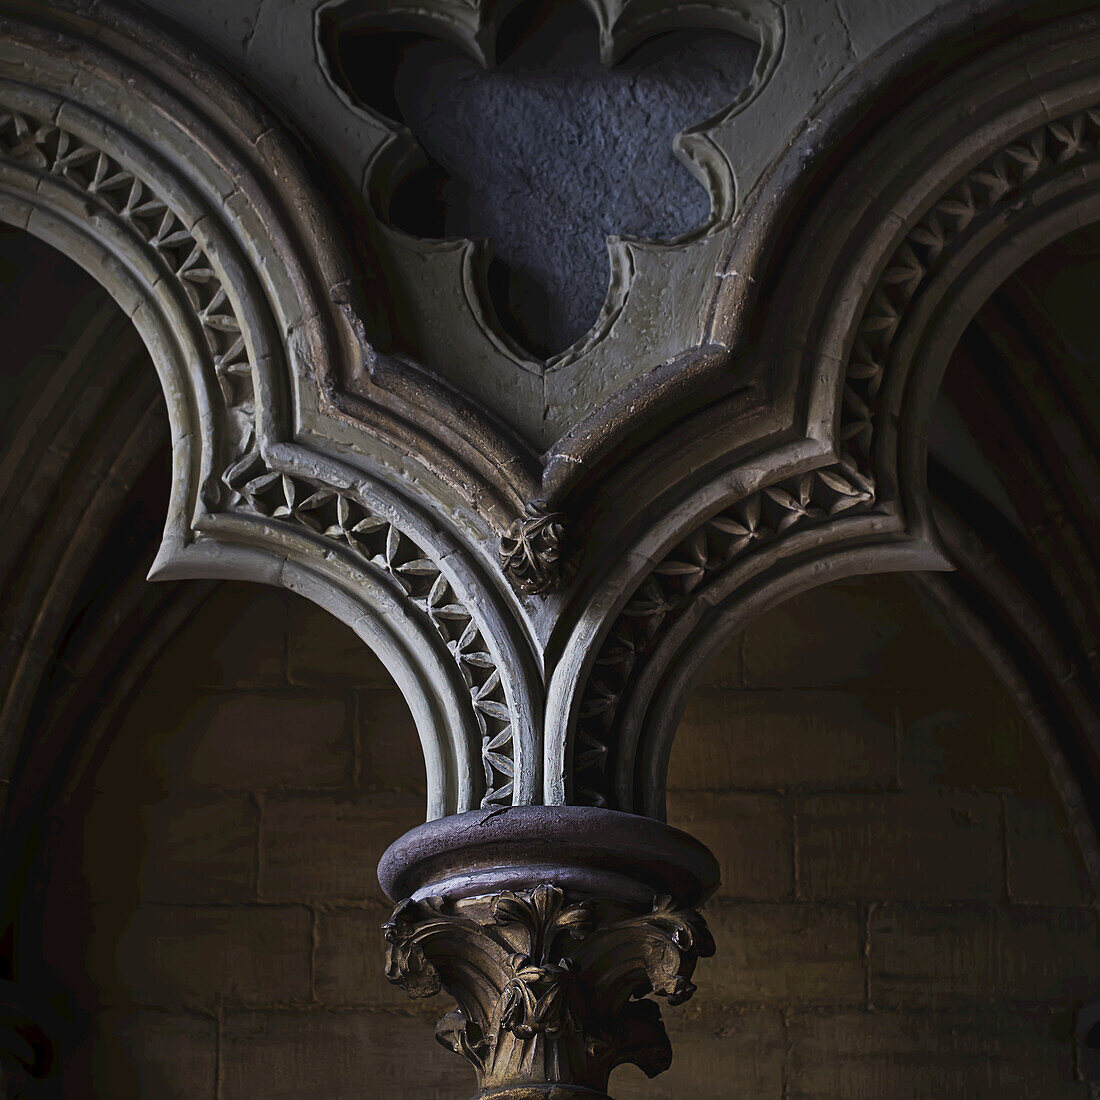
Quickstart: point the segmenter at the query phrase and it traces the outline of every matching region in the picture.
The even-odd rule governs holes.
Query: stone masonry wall
[[[1038,749],[980,659],[934,624],[904,581],[894,578],[839,584],[792,601],[751,626],[716,660],[692,699],[672,761],[669,818],[709,843],[723,864],[723,886],[707,910],[719,955],[701,963],[696,1000],[665,1012],[674,1041],[674,1069],[651,1083],[630,1066],[611,1079],[618,1100],[724,1097],[734,1100],[964,1100],[1085,1100],[1085,1086],[1074,1082],[1070,1038],[1073,1005],[1096,990],[1100,967],[1096,911]],[[412,1002],[382,978],[379,926],[389,912],[373,875],[382,848],[422,819],[424,774],[407,708],[387,674],[347,630],[298,598],[245,586],[223,585],[159,659],[64,829],[47,907],[46,940],[54,974],[77,998],[65,1095],[123,1100],[459,1100],[472,1092],[472,1074],[431,1038],[444,1001]]]

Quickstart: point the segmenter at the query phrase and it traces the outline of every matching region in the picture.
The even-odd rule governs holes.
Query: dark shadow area
[[[35,910],[55,870],[54,855],[62,829],[52,811],[65,800],[69,769],[80,754],[104,706],[107,687],[148,623],[156,622],[174,588],[149,585],[144,580],[159,541],[170,484],[169,430],[156,375],[134,327],[101,286],[73,262],[25,231],[0,227],[0,339],[6,355],[0,373],[0,677],[0,787],[5,839],[0,869],[0,1048],[15,1032],[29,1045],[20,1056],[38,1097],[66,1095],[58,1077],[69,1057],[90,1045],[92,1020],[81,1001],[83,946],[95,924],[69,894],[59,912],[58,932],[79,963],[65,981],[44,958],[42,922]],[[25,1095],[5,1077],[14,1095]],[[14,981],[10,998],[3,981]]]
[[[68,352],[77,332],[84,330],[90,318],[108,298],[87,274],[25,231],[0,224],[0,346],[4,351],[0,364],[0,456],[8,452],[27,414],[19,405],[35,401],[44,384],[44,362],[56,363]]]
[[[1040,498],[1053,508],[1055,494],[1045,488],[1034,495],[1031,487],[1047,479],[1057,483],[1065,523],[1078,527],[1085,542],[1095,546],[1096,501],[1100,487],[1100,388],[1095,384],[1100,366],[1100,327],[1093,301],[1100,276],[1100,227],[1089,226],[1047,247],[1010,276],[983,307],[963,335],[938,395],[928,437],[930,452],[941,465],[988,500],[1015,526],[1026,531],[1028,501]],[[1020,449],[1018,439],[1027,439],[1030,445]]]
[[[966,328],[944,376],[929,430],[929,485],[956,539],[968,537],[984,559],[977,570],[960,569],[950,580],[993,627],[1000,643],[1027,677],[1028,689],[1050,721],[1095,823],[1100,813],[1100,746],[1094,718],[1100,693],[1100,516],[1100,391],[1095,383],[1100,362],[1100,326],[1094,304],[1100,261],[1100,228],[1088,225],[1042,250],[1007,277]]]
[[[1039,253],[1003,282],[965,331],[944,378],[928,434],[934,488],[945,480],[936,468],[948,472],[975,500],[959,513],[977,523],[978,502],[1001,517],[1004,529],[988,542],[998,547],[998,556],[1021,577],[1041,574],[1051,588],[1043,610],[1065,639],[1074,638],[1079,663],[1085,668],[1100,644],[1100,528],[1096,505],[1100,497],[1100,393],[1095,382],[1100,361],[1100,331],[1093,302],[1100,263],[1100,230],[1092,225],[1067,237]],[[1027,562],[1012,557],[1016,544]]]

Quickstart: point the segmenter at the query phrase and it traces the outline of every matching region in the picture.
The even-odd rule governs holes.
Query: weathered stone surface
[[[115,792],[102,793],[93,800],[84,825],[84,873],[93,900],[109,901],[128,896],[161,902],[232,902],[249,900],[255,896],[259,813],[249,796],[198,792],[182,784],[180,791],[149,805],[143,804],[142,792],[131,791],[131,801],[121,800]]]
[[[403,991],[385,979],[384,947],[379,930],[392,914],[392,904],[377,902],[357,908],[328,909],[317,912],[314,960],[314,995],[321,1004],[334,1006],[382,1007],[405,1013],[416,1006]],[[439,1006],[434,1004],[418,1006],[431,1018],[439,1015]]]
[[[776,795],[724,792],[670,792],[668,803],[668,822],[694,836],[717,854],[721,868],[720,897],[772,900],[787,897],[792,893],[794,878],[791,822],[784,800]]]
[[[1060,905],[1073,905],[1088,902],[1093,895],[1079,850],[1070,840],[1071,836],[1064,812],[1051,798],[1049,790],[1044,797],[1018,798],[1007,795],[1005,802],[1008,892],[1013,902]]]
[[[884,789],[897,780],[897,739],[896,698],[827,691],[753,691],[733,692],[702,688],[695,691],[676,736],[691,741],[691,754],[674,753],[668,780],[671,788],[704,789],[748,788],[776,790],[792,788],[849,789]]]
[[[865,1001],[865,977],[862,951],[864,932],[861,909],[854,905],[831,906],[795,903],[716,902],[706,907],[705,914],[717,946],[716,957],[707,964],[695,1000],[700,1007],[740,1004],[792,1004],[855,1005]]]
[[[612,1075],[610,1091],[615,1100],[684,1100],[689,1097],[719,1095],[745,1100],[782,1100],[786,1041],[780,1011],[773,1009],[751,1009],[746,1011],[707,1012],[701,1015],[684,1011],[669,1015],[668,1028],[673,1047],[673,1065],[667,1072],[648,1081],[635,1066],[623,1066]]]
[[[350,628],[333,616],[322,612],[306,599],[291,599],[288,607],[287,648],[287,673],[290,683],[312,688],[338,687],[343,688],[367,687],[393,689],[393,679],[379,659]]]
[[[396,103],[380,108],[392,117],[395,106],[433,160],[449,174],[438,210],[415,203],[401,227],[419,235],[488,238],[519,286],[497,306],[514,313],[508,328],[542,356],[560,351],[582,335],[596,317],[608,288],[607,237],[613,234],[647,238],[674,238],[706,224],[711,198],[690,178],[672,146],[678,131],[710,118],[748,84],[757,50],[752,42],[723,35],[678,33],[659,51],[648,49],[613,69],[600,64],[596,28],[583,11],[561,6],[494,71],[487,71],[454,47],[437,40],[408,50],[398,66],[393,89],[352,77],[354,93],[376,106],[375,90]],[[379,59],[368,52],[353,72],[379,67]]]
[[[1036,907],[1006,909],[972,904],[943,907],[920,907],[891,904],[875,907],[870,923],[871,1000],[878,1006],[938,1006],[966,1000],[986,1002],[991,997],[1023,1004],[1070,1004],[1088,996],[1100,978],[1100,929],[1091,910]]]
[[[307,1003],[310,999],[311,916],[305,908],[294,906],[251,907],[245,908],[150,906],[139,907],[120,936],[117,947],[118,984],[138,1004],[171,1006],[188,1005]]]
[[[102,1095],[130,1100],[206,1100],[216,1095],[217,1022],[213,1015],[183,1014],[146,1010],[125,1013],[111,1012],[101,1014],[94,1021],[86,1048],[79,1053],[65,1069],[63,1081],[66,1096]]]
[[[224,1019],[222,1047],[222,1100],[315,1100],[319,1095],[331,1100],[363,1100],[367,1097],[415,1096],[424,1100],[453,1100],[471,1093],[474,1074],[459,1060],[439,1046],[421,1020],[384,1013],[315,1010],[274,1012],[228,1012]],[[410,1067],[415,1067],[415,1087],[410,1087]]]
[[[793,1100],[881,1100],[885,1097],[996,1097],[1008,1100],[1084,1100],[1084,1085],[1074,1081],[1069,1049],[1061,1035],[1061,1026],[1056,1016],[993,1014],[980,1010],[968,1015],[946,1016],[880,1012],[860,1012],[815,1015],[797,1014],[790,1022],[791,1059],[789,1097]]]
[[[899,793],[879,795],[820,796],[803,799],[798,809],[797,834],[800,891],[806,898],[864,899],[999,899],[1004,887],[999,801],[991,796],[937,793],[921,796]]]
[[[392,841],[423,821],[423,808],[415,798],[387,792],[367,794],[349,792],[333,794],[274,795],[266,800],[264,808],[259,896],[266,901],[326,900],[330,901],[382,899],[376,876],[376,867],[381,854]]]

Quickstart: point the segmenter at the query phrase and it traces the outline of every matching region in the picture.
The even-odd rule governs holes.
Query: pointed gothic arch
[[[413,709],[429,772],[428,825],[399,841],[384,861],[386,883],[408,897],[387,927],[392,977],[417,993],[453,986],[466,1013],[440,1034],[478,1067],[484,1089],[557,1083],[602,1094],[610,1067],[628,1056],[660,1069],[667,1041],[655,1012],[630,1000],[635,989],[681,1001],[710,939],[692,909],[715,884],[706,851],[661,823],[669,748],[695,671],[735,628],[788,596],[836,577],[879,571],[959,569],[959,580],[928,583],[984,639],[993,621],[1027,631],[1028,608],[990,589],[969,535],[928,489],[926,439],[935,396],[962,333],[1009,272],[1100,214],[1100,22],[1089,4],[958,3],[915,24],[896,11],[855,29],[826,19],[818,39],[767,3],[718,3],[689,21],[757,28],[767,56],[748,94],[705,135],[731,168],[728,210],[697,239],[652,251],[641,287],[686,278],[678,325],[660,295],[635,294],[594,342],[539,383],[571,395],[548,429],[464,385],[463,372],[379,352],[370,342],[370,264],[338,222],[347,197],[320,166],[306,167],[291,126],[150,21],[77,3],[15,5],[0,22],[0,216],[72,258],[105,287],[139,333],[159,374],[171,424],[172,486],[154,577],[251,579],[300,591],[345,622],[385,660]],[[1077,741],[1042,734],[1080,837],[1091,837],[1072,772],[1095,765],[1086,722],[1092,685],[1060,686],[1057,645],[1021,653],[997,641],[989,650],[1039,729],[1077,722]],[[662,5],[598,4],[607,56],[648,30],[679,25]],[[583,931],[575,1027],[542,1026],[563,987],[550,946]],[[523,978],[504,949],[520,932],[545,950]],[[802,72],[820,41],[841,51],[819,88]],[[482,344],[482,377],[517,382],[505,353]],[[753,110],[792,122],[777,146],[753,130]],[[458,306],[440,305],[441,324],[467,309],[461,273],[449,268]],[[474,38],[499,15],[477,4],[463,15]],[[97,516],[106,524],[138,474],[138,462]],[[543,846],[533,864],[522,856],[535,835]],[[618,1013],[630,1025],[603,1036]],[[16,721],[11,738],[34,737]]]

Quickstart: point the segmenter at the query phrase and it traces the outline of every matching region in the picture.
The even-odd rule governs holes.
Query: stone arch
[[[933,570],[953,567],[936,530],[926,489],[924,436],[938,382],[963,329],[1008,271],[1098,214],[1093,180],[1100,140],[1100,63],[1094,18],[1086,15],[1054,19],[1037,29],[1012,28],[1002,45],[946,77],[861,141],[847,145],[809,211],[797,212],[797,246],[777,266],[748,268],[769,302],[752,355],[775,362],[776,386],[798,393],[789,443],[739,458],[724,474],[674,502],[592,586],[591,603],[563,647],[562,676],[550,685],[550,727],[569,731],[565,742],[547,746],[548,795],[661,814],[661,778],[693,669],[740,623],[793,592],[838,576],[885,570]],[[946,110],[945,103],[968,99],[975,101],[965,128]],[[1041,58],[1024,76],[1020,58]]]
[[[551,416],[550,380],[502,359],[464,360],[456,373],[378,353],[367,340],[370,259],[348,256],[330,222],[345,195],[306,174],[288,140],[233,85],[112,6],[71,2],[44,11],[35,2],[0,22],[0,215],[76,259],[116,296],[159,368],[173,429],[174,486],[156,577],[250,578],[295,589],[333,612],[388,661],[416,715],[430,774],[430,823],[398,840],[385,859],[387,889],[408,897],[387,926],[391,977],[418,995],[452,984],[465,1014],[446,1018],[440,1035],[479,1067],[483,1087],[550,1082],[603,1093],[614,1060],[635,1057],[656,1073],[667,1063],[668,1039],[643,989],[678,1002],[691,994],[694,963],[713,946],[693,908],[715,885],[710,855],[660,822],[670,741],[697,663],[750,616],[832,576],[966,565],[965,541],[927,487],[924,434],[940,376],[960,333],[1006,269],[1096,214],[1095,177],[1100,157],[1098,22],[1086,5],[974,1],[884,47],[872,32],[858,51],[838,0],[826,8],[829,48],[849,37],[837,68],[791,97],[802,128],[767,148],[783,151],[744,195],[733,250],[713,236],[693,278],[683,327],[659,291],[616,319],[624,342],[664,329],[634,362],[562,362],[553,384],[568,397]],[[755,103],[770,111],[816,47],[809,22],[795,33]],[[543,1028],[560,989],[586,983],[584,1027]],[[574,953],[586,976],[575,980],[538,929],[564,914],[553,935],[599,934]],[[517,977],[509,934],[542,942],[550,966]],[[1030,664],[996,656],[1009,679],[1058,683],[1040,652]],[[1046,725],[1084,709],[1067,689],[1063,707],[1032,707]],[[979,577],[954,593],[971,612],[983,598]],[[490,375],[513,405],[473,396]],[[640,20],[666,7],[630,0]],[[1014,608],[993,603],[994,619],[1013,620]],[[905,28],[893,7],[882,26]],[[537,1065],[522,1045],[536,1035]]]
[[[35,20],[9,19],[4,48],[2,216],[72,257],[106,287],[140,332],[160,375],[174,435],[172,495],[161,550],[151,572],[156,577],[241,577],[289,586],[321,602],[386,657],[410,699],[432,775],[431,817],[489,804],[529,801],[536,786],[528,663],[474,563],[439,522],[361,468],[307,444],[323,416],[317,379],[363,351],[335,302],[347,297],[341,255],[293,155],[270,126],[223,79],[185,64],[177,47],[113,11],[91,28],[76,12],[57,11],[52,29]],[[115,104],[129,96],[135,106],[124,127],[110,117]],[[180,67],[164,72],[165,55]]]

